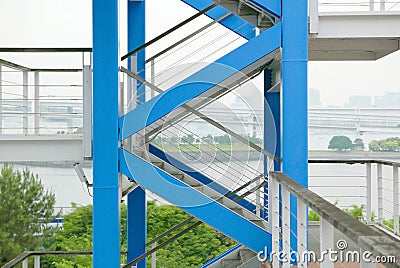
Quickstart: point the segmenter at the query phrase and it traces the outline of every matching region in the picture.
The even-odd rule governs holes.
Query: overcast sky
[[[91,0],[0,0],[0,47],[91,47]],[[328,105],[343,104],[350,95],[368,95],[373,96],[382,94],[386,91],[400,92],[400,53],[397,52],[375,62],[309,62],[309,87],[321,90],[321,96],[323,104]],[[147,39],[154,37],[183,20],[195,12],[192,9],[178,0],[147,0]],[[121,50],[126,51],[125,40],[121,38]],[[120,32],[124,33],[125,29]]]

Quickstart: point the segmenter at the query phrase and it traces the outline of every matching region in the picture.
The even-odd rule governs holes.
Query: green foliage
[[[318,213],[317,214],[314,210],[310,210],[308,216],[308,220],[311,221],[320,221],[320,217]]]
[[[333,136],[329,143],[328,149],[339,150],[339,151],[348,150],[352,148],[353,146],[353,144],[351,140],[346,136]]]
[[[63,230],[59,231],[53,240],[53,244],[54,250],[61,251],[74,251],[78,250],[85,251],[92,251],[92,205],[84,206],[79,206],[72,202],[73,212],[65,216],[64,219]],[[48,257],[45,261],[48,266],[61,267],[91,267],[92,259],[91,255],[73,255],[75,256],[52,257]],[[121,205],[121,249],[126,250],[126,205]]]
[[[225,251],[234,245],[234,241],[224,236],[205,224],[201,224],[162,249],[157,252],[157,266],[164,267],[197,267],[202,264]],[[148,203],[148,214],[147,218],[148,228],[148,240],[151,240],[169,229],[173,226],[188,218],[188,214],[173,206],[167,205],[158,205],[153,201]],[[160,244],[168,238],[164,238],[159,241]],[[150,268],[150,259],[147,264]]]
[[[377,141],[378,140],[374,140],[369,143],[369,149],[372,151],[381,151],[396,152],[400,151],[400,138],[398,137],[392,137],[390,138],[389,138]]]
[[[234,241],[224,236],[205,224],[201,224],[162,249],[157,252],[157,262],[159,267],[197,267],[202,264],[225,251],[234,245]],[[92,206],[78,206],[73,203],[74,211],[70,214],[65,216],[64,221],[64,228],[54,237],[55,250],[91,250],[92,244]],[[189,215],[174,206],[166,205],[158,205],[153,201],[149,201],[147,209],[147,235],[149,241],[189,217]],[[47,265],[60,268],[69,267],[91,267],[91,256],[66,256],[61,257],[48,257],[46,261]],[[121,217],[121,249],[126,250],[126,206],[122,204]],[[158,244],[164,242],[168,237],[159,240]],[[152,264],[149,257],[148,268]]]
[[[232,144],[233,142],[230,137],[230,136],[226,134],[222,136],[216,136],[214,137],[214,141],[218,144]]]
[[[363,140],[359,138],[356,138],[353,143],[352,148],[354,150],[356,150],[363,151],[365,147]]]
[[[0,239],[1,243],[0,248],[0,266],[26,250],[39,250],[43,247],[48,247],[50,238],[54,235],[54,231],[48,224],[54,217],[55,195],[45,189],[38,177],[33,175],[28,169],[21,171],[14,169],[13,165],[4,164],[1,171],[0,178]]]
[[[352,208],[347,208],[343,210],[352,217],[358,219],[358,220],[362,220],[363,218],[363,212],[365,208],[365,205],[363,204],[360,206],[358,206],[354,204],[350,207]]]

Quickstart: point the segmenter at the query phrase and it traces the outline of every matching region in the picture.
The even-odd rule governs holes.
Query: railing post
[[[152,59],[150,63],[151,65],[151,76],[150,81],[152,85],[155,85],[155,66],[154,59]],[[153,89],[150,89],[150,98],[153,98],[155,95],[155,93]]]
[[[83,101],[83,155],[85,159],[92,159],[92,71],[90,65],[83,65],[83,87],[82,91]]]
[[[309,3],[309,30],[310,34],[317,34],[319,31],[319,19],[318,0],[310,0]]]
[[[39,98],[40,94],[39,84],[40,84],[39,76],[39,72],[35,71],[34,74],[34,133],[35,135],[39,135],[39,122],[40,106],[40,102]]]
[[[376,0],[370,0],[369,3],[369,5],[370,11],[374,11],[374,1]]]
[[[383,223],[383,181],[382,168],[382,164],[377,164],[377,174],[378,200],[378,223],[381,224]]]
[[[152,253],[151,256],[151,268],[156,268],[156,251]],[[153,249],[157,246],[157,242],[154,242],[151,247]]]
[[[393,166],[393,212],[394,228],[394,232],[395,234],[399,234],[399,167],[397,166]]]
[[[372,184],[371,167],[371,163],[366,163],[366,206],[366,218],[367,224],[371,224],[372,210]]]
[[[380,11],[385,11],[386,7],[385,9],[385,4],[386,0],[380,0]]]
[[[282,247],[283,251],[288,257],[288,261],[284,262],[283,264],[283,268],[290,268],[290,261],[291,251],[290,238],[291,234],[290,223],[290,219],[291,215],[290,210],[290,193],[286,188],[282,186],[281,188],[282,196],[282,214],[281,212],[282,218]]]
[[[269,211],[268,214],[270,226],[270,230],[272,234],[272,251],[276,252],[280,252],[280,235],[279,214],[280,216],[279,207],[279,184],[271,174],[267,177],[269,178],[268,185],[269,189],[267,190],[271,197],[269,201],[268,207]],[[278,256],[274,256],[272,260],[272,267],[279,267],[279,261],[277,257]]]
[[[26,135],[28,134],[28,73],[27,71],[23,71],[23,134]]]
[[[127,112],[131,111],[132,110],[136,107],[137,103],[137,80],[131,77],[128,77],[127,99]],[[130,57],[130,71],[134,73],[135,75],[137,72],[137,58],[136,54]],[[129,137],[131,138],[126,139],[124,143],[126,144],[126,148],[128,148],[128,150],[132,150],[133,146],[133,137]]]
[[[41,256],[38,255],[34,256],[34,268],[40,268],[40,257]]]
[[[305,203],[303,202],[298,198],[297,199],[297,232],[298,238],[297,242],[298,244],[297,249],[298,255],[300,258],[298,260],[298,267],[303,267],[303,268],[307,267],[307,260],[302,258],[304,257],[302,256],[306,256],[307,246],[307,215],[308,215],[307,211],[307,207]]]
[[[22,268],[28,268],[28,258],[27,258],[23,260],[22,263]]]
[[[2,65],[0,65],[0,135],[1,135],[3,131],[2,120],[2,104],[3,100],[2,93],[2,83],[3,79],[2,76]]]
[[[321,217],[320,220],[320,250],[321,254],[324,252],[329,252],[329,250],[333,250],[334,246],[334,229],[332,225],[327,221]],[[334,263],[328,258],[326,253],[325,257],[320,264],[320,268],[332,268],[334,267]]]

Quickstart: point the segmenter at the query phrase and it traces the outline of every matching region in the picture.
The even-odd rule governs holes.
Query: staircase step
[[[263,220],[259,219],[250,219],[251,222],[264,229],[267,227]]]
[[[184,178],[184,174],[182,173],[177,173],[173,172],[169,174],[171,174],[171,175],[177,178],[182,181]]]
[[[239,252],[240,259],[242,263],[244,263],[248,261],[254,257],[257,254],[252,251],[252,250],[246,248],[244,249],[240,249]]]
[[[142,158],[146,157],[145,156],[145,151],[140,149],[133,149],[132,152],[133,153],[138,156]]]
[[[241,260],[237,259],[223,259],[221,262],[221,266],[224,268],[236,268],[241,264]]]
[[[244,4],[241,1],[238,6],[238,14],[239,16],[252,15],[257,15],[258,13],[257,11]]]
[[[163,169],[164,167],[164,162],[162,162],[153,161],[151,162],[154,166],[158,166],[156,167]]]
[[[120,149],[120,169],[122,174],[135,179],[138,184],[146,189],[155,193],[170,203],[178,205],[184,210],[200,220],[208,224],[228,236],[256,252],[263,250],[265,246],[271,244],[271,234],[267,231],[265,227],[260,227],[256,225],[251,221],[239,215],[225,206],[217,202],[213,202],[210,195],[219,194],[208,187],[202,186],[204,192],[193,188],[169,173],[163,170],[154,171],[154,165],[145,160],[125,150]],[[167,169],[172,173],[177,173],[176,169],[165,163],[165,169]],[[218,199],[227,200],[227,197],[218,197]],[[156,157],[150,156],[151,160],[156,161]],[[240,265],[238,258],[235,265]],[[189,175],[185,175],[186,179],[190,179]],[[240,232],[236,231],[239,229],[243,230]],[[228,267],[238,267],[236,266],[225,266]],[[131,167],[141,167],[139,168],[129,168]],[[262,223],[258,223],[262,226]]]
[[[244,213],[243,208],[239,207],[234,207],[236,208],[232,208],[233,211],[242,216],[244,216]]]

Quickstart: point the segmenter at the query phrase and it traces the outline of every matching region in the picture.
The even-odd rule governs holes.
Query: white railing
[[[39,48],[15,49],[0,49],[0,58],[10,58],[14,61],[21,60],[30,62],[35,59],[33,66],[43,66],[43,62],[49,62],[49,58],[60,59],[48,64],[52,68],[33,68],[20,65],[9,60],[0,59],[0,136],[14,136],[18,135],[31,136],[54,135],[82,135],[84,140],[84,153],[87,158],[91,158],[92,114],[92,86],[91,49],[43,49]],[[76,63],[69,63],[75,58],[65,60],[65,53],[71,54],[72,51],[78,60],[78,69]],[[67,64],[75,68],[59,68]],[[41,57],[39,61],[35,57],[38,52]]]
[[[397,235],[400,235],[399,222],[400,199],[399,182],[399,169],[400,163],[388,161],[370,160],[310,160],[310,165],[309,188],[330,202],[336,204],[339,208],[344,209],[358,208],[363,210],[362,221],[368,224],[375,224],[380,226]],[[336,170],[335,174],[327,174],[323,170],[331,171]]]
[[[290,263],[305,268],[309,262],[319,262],[322,267],[334,267],[334,262],[359,262],[362,267],[376,267],[374,261],[383,260],[385,267],[399,267],[400,246],[398,242],[391,237],[352,217],[336,206],[312,191],[305,188],[284,174],[276,171],[269,174],[270,180],[270,190],[272,194],[272,208],[270,212],[273,221],[272,240],[272,258],[272,267],[279,267],[280,263],[285,267],[290,267]],[[315,211],[320,216],[319,229],[319,236],[310,231],[310,223],[307,223],[307,207]],[[318,240],[317,247],[309,248],[313,239]],[[291,204],[294,199],[297,205],[297,210],[291,210]],[[297,244],[293,245],[290,237],[296,237]],[[291,226],[291,220],[298,222],[296,227]],[[291,200],[291,196],[296,197]]]
[[[396,12],[400,11],[400,0],[309,0],[309,31],[312,35],[318,33],[318,29],[319,19],[320,13],[343,13],[356,12],[375,13]]]

